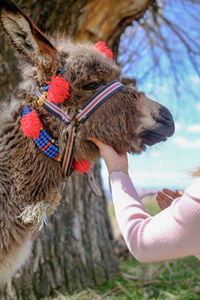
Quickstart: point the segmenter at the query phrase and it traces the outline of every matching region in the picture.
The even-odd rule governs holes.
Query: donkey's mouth
[[[172,136],[174,134],[175,128],[174,121],[172,116],[168,109],[164,107],[162,107],[159,112],[159,114],[157,118],[156,119],[156,123],[155,128],[146,130],[143,134],[143,141],[146,145],[151,146],[162,141],[166,141],[168,137]]]
[[[143,140],[144,144],[149,145],[147,146],[151,146],[162,141],[166,141],[167,139],[167,137],[156,133],[152,131],[146,131],[143,136]]]

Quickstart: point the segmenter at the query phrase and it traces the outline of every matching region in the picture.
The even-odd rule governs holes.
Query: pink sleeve
[[[196,180],[191,186],[186,189],[183,196],[174,200],[171,206],[152,217],[146,213],[144,208],[135,189],[129,176],[122,172],[114,172],[110,174],[110,183],[116,217],[121,231],[127,245],[130,251],[136,259],[142,262],[152,262],[172,259],[192,255],[198,255],[200,251],[200,179]]]

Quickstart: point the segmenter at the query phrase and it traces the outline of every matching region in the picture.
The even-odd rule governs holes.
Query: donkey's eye
[[[91,83],[83,86],[84,91],[85,90],[93,90],[99,87],[100,84],[96,82],[93,82]]]

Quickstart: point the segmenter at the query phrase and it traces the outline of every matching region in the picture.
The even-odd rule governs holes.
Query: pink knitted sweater
[[[186,189],[183,196],[175,199],[169,207],[152,217],[146,212],[144,208],[129,176],[121,171],[117,171],[110,174],[110,184],[116,216],[121,232],[130,251],[135,258],[141,262],[151,262],[167,260],[192,255],[196,255],[200,254],[200,178],[195,180],[192,185],[187,188]]]

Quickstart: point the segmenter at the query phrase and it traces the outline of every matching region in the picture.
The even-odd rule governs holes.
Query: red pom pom
[[[106,54],[108,58],[112,60],[113,58],[113,52],[107,47],[105,42],[101,41],[100,41],[96,43],[95,43],[93,47],[95,50],[101,53],[105,53]]]
[[[72,168],[76,171],[77,171],[81,174],[86,172],[89,171],[91,166],[90,165],[90,161],[88,160],[78,160],[78,161],[74,159],[72,163]]]
[[[66,98],[68,98],[70,95],[69,89],[70,89],[69,83],[62,77],[58,77],[52,76],[52,82],[46,82],[51,85],[50,86],[48,91],[47,98],[50,101],[55,103],[56,104],[62,103],[64,102]]]
[[[24,115],[21,119],[21,126],[20,128],[24,133],[27,137],[31,137],[37,139],[39,138],[40,128],[41,130],[42,124],[39,119],[35,110],[34,110],[29,113],[30,114]]]

